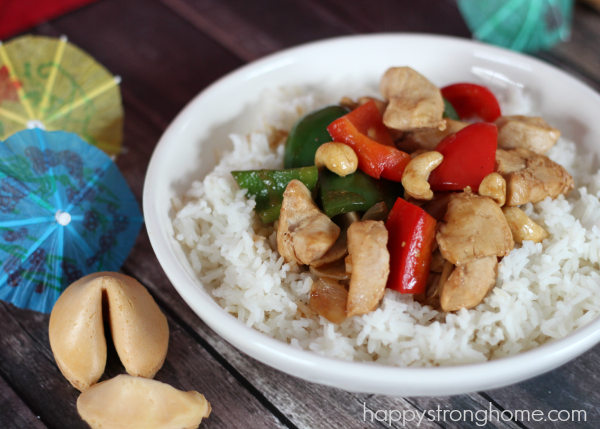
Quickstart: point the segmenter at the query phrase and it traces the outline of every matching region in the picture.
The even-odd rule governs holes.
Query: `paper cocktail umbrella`
[[[44,131],[40,129],[19,131],[0,144],[0,298],[20,307],[49,313],[61,292],[72,282],[87,274],[99,271],[118,271],[133,246],[143,221],[139,206],[127,183],[109,156],[72,133]]]
[[[474,37],[480,40],[519,51],[533,52],[542,49],[548,49],[558,42],[567,40],[570,34],[573,5],[573,0],[458,0],[458,7]]]
[[[123,111],[119,86],[120,78],[114,76],[85,52],[68,42],[65,36],[59,39],[40,36],[26,35],[0,45],[0,141],[5,139],[19,130],[36,127],[51,131],[56,130],[68,131],[76,133],[89,143],[100,148],[110,155],[115,155],[120,152],[123,136]]]

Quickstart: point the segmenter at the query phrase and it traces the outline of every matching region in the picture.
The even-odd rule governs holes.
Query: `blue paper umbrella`
[[[0,298],[17,306],[48,313],[62,292],[70,283],[92,272],[118,270],[131,250],[143,222],[139,206],[125,180],[114,163],[104,152],[88,144],[75,134],[63,132],[48,132],[37,129],[20,131],[0,144]]]

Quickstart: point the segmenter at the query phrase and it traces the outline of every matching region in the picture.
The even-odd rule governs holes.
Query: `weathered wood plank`
[[[0,307],[0,323],[2,327],[0,331],[0,373],[29,407],[36,416],[40,416],[41,421],[49,428],[59,428],[86,429],[87,425],[78,416],[75,404],[79,394],[63,377],[44,344],[47,338],[33,338],[26,331],[22,324],[35,324],[48,327],[48,316],[26,310],[16,310],[13,306],[1,302]],[[16,318],[11,312],[11,308],[20,313]]]
[[[8,375],[21,390],[27,390],[26,394],[27,402],[50,427],[58,428],[67,427],[71,428],[86,427],[78,417],[75,402],[79,394],[62,376],[55,364],[48,340],[48,316],[19,309],[3,303],[0,309],[0,320],[4,323],[12,324],[10,334],[0,337],[0,345],[6,348],[6,343],[15,342],[15,337],[20,339],[20,347],[15,347],[5,353],[7,357],[0,364],[0,372]],[[197,390],[204,394],[211,404],[213,410],[207,427],[220,428],[281,428],[285,427],[249,391],[224,368],[196,341],[191,337],[172,319],[168,318],[170,330],[169,349],[165,364],[156,376],[157,380],[162,381],[182,390]],[[109,353],[106,370],[101,380],[106,380],[125,372],[114,350]],[[24,359],[9,359],[17,354],[22,355]],[[29,361],[37,362],[41,368],[32,366]],[[46,383],[44,377],[48,378]]]
[[[2,377],[0,377],[0,426],[4,429],[19,429],[23,428],[40,429],[45,429],[46,427],[32,412],[29,408],[18,396]]]
[[[290,46],[330,37],[365,32],[409,31],[448,34],[468,37],[469,33],[461,19],[453,19],[459,12],[444,0],[434,0],[427,9],[409,0],[397,1],[381,1],[376,4],[364,2],[351,2],[334,0],[322,1],[288,1],[284,7],[276,0],[264,0],[249,2],[238,0],[219,1],[211,0],[200,2],[189,0],[160,0],[199,29],[205,32],[239,57],[248,61]],[[377,26],[370,25],[372,21],[378,22]]]
[[[249,61],[284,48],[313,40],[347,34],[349,29],[341,23],[316,15],[310,6],[303,2],[287,1],[284,8],[278,0],[258,0],[250,2],[242,0],[230,0],[226,1],[208,0],[200,2],[191,0],[160,0],[194,26],[208,35],[243,60]]]
[[[341,20],[357,32],[411,32],[441,34],[463,37],[470,37],[470,33],[456,6],[445,0],[436,0],[424,2],[416,2],[409,0],[379,0],[376,6],[370,2],[335,0],[324,0],[317,3],[323,7],[326,7]]]
[[[240,66],[242,62],[215,42],[184,21],[167,7],[155,0],[103,0],[79,11],[52,21],[51,25],[37,27],[39,31],[66,34],[73,43],[90,53],[113,73],[123,77],[122,87],[133,95],[141,103],[167,123],[174,117],[189,100],[210,83],[230,71]]]
[[[537,422],[532,420],[528,422],[529,427],[542,429],[551,428],[579,427],[598,428],[600,420],[600,410],[598,406],[600,399],[598,388],[600,381],[600,346],[596,346],[588,352],[565,365],[549,373],[510,387],[486,392],[492,400],[508,410],[527,410],[531,412],[541,410],[544,414],[544,420]],[[566,417],[568,411],[576,421],[549,421],[558,418],[557,412],[547,415],[553,410],[559,412],[564,410],[560,417]],[[583,411],[575,414],[571,411]]]
[[[541,57],[553,63],[557,62],[561,65],[568,65],[586,78],[595,81],[595,89],[600,88],[600,55],[598,55],[600,48],[600,14],[592,9],[588,7],[578,4],[575,8],[573,18],[571,40],[565,43],[558,44],[550,52],[550,56],[541,55]]]

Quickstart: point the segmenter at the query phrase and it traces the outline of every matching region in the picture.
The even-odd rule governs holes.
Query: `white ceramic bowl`
[[[166,274],[186,302],[210,327],[231,344],[260,361],[285,372],[307,380],[354,391],[406,396],[427,395],[441,396],[490,389],[512,384],[548,371],[576,357],[600,341],[600,318],[595,320],[564,338],[515,356],[477,364],[447,367],[419,368],[403,368],[338,360],[299,350],[248,327],[222,309],[202,287],[174,236],[171,221],[171,198],[182,194],[193,180],[203,178],[215,165],[214,148],[226,140],[227,134],[248,132],[253,119],[252,107],[265,89],[296,85],[321,84],[349,78],[375,83],[389,66],[409,65],[440,86],[460,81],[481,82],[491,79],[500,84],[507,80],[524,85],[545,118],[562,130],[563,134],[592,154],[600,153],[600,122],[596,119],[600,108],[600,96],[588,87],[560,70],[527,56],[487,45],[455,38],[405,34],[386,34],[338,38],[314,43],[283,51],[247,65],[217,81],[192,100],[167,129],[154,152],[147,174],[144,190],[144,214],[152,246]]]

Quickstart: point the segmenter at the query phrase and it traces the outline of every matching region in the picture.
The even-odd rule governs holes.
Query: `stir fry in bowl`
[[[334,82],[309,79],[299,86],[265,87],[244,114],[262,121],[234,122],[230,130],[255,130],[248,134],[230,134],[231,146],[226,146],[212,172],[173,199],[173,233],[204,291],[227,313],[246,325],[295,348],[341,359],[398,366],[442,366],[475,363],[520,353],[566,336],[600,315],[600,174],[593,166],[593,159],[578,152],[577,145],[554,129],[559,124],[570,137],[583,138],[570,128],[571,115],[555,105],[554,91],[540,93],[536,85],[502,86],[470,72],[432,74],[432,82],[409,67],[394,67],[378,76],[369,73]],[[209,143],[221,146],[220,134],[214,134]]]
[[[287,264],[294,264],[311,273],[313,279],[308,304],[310,310],[336,324],[342,323],[348,318],[369,313],[378,308],[387,288],[403,294],[412,294],[415,301],[444,312],[476,308],[497,284],[498,263],[523,241],[539,243],[550,235],[519,207],[566,195],[574,188],[574,180],[564,168],[545,155],[558,141],[561,133],[540,117],[502,116],[500,105],[491,91],[483,86],[469,83],[456,83],[440,89],[410,67],[395,67],[387,70],[380,82],[381,99],[364,97],[353,100],[345,96],[338,105],[327,106],[303,116],[289,132],[283,154],[284,170],[232,171],[234,179],[256,202],[255,211],[264,223],[275,222],[277,251]]]

